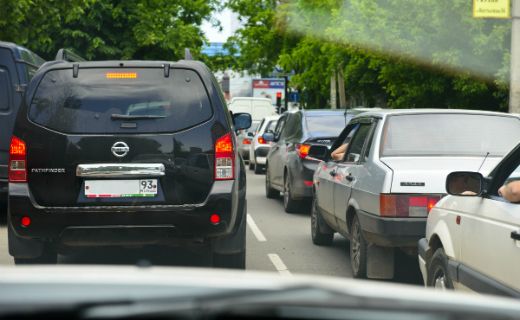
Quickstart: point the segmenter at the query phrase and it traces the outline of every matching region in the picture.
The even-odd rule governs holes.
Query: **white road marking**
[[[259,242],[266,242],[267,240],[263,234],[254,221],[250,214],[247,214],[247,223],[249,227]]]
[[[272,263],[275,267],[277,271],[281,274],[286,275],[291,275],[291,273],[281,259],[277,254],[268,254],[268,256]]]

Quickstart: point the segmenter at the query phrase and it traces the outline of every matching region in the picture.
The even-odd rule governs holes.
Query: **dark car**
[[[25,48],[12,43],[0,41],[0,208],[4,208],[7,202],[8,180],[8,172],[7,168],[11,135],[19,105],[26,85],[28,83],[44,60],[34,53]],[[4,211],[0,209],[2,216]],[[5,219],[4,215],[1,219]]]
[[[332,145],[339,134],[354,115],[360,112],[340,110],[301,110],[294,112],[286,112],[279,119],[274,134],[264,134],[264,140],[274,142],[267,156],[266,171],[266,197],[271,198],[279,197],[279,192],[284,192],[284,207],[286,212],[290,213],[299,211],[305,200],[312,200],[313,175],[318,163],[317,159],[307,157],[310,146],[318,144],[328,146]]]
[[[234,130],[247,129],[252,122],[249,114],[236,114],[231,117],[217,82],[207,67],[201,62],[182,60],[177,62],[142,61],[52,62],[43,65],[30,83],[15,124],[10,148],[8,229],[9,251],[17,263],[56,262],[57,253],[70,252],[82,247],[163,245],[168,246],[189,246],[211,254],[212,264],[218,267],[245,268],[246,192],[245,168],[237,152]]]

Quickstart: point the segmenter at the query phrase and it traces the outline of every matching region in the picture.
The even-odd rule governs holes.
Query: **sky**
[[[214,15],[213,18],[218,19],[221,23],[223,29],[221,33],[217,28],[212,27],[209,22],[204,22],[202,25],[202,29],[209,41],[210,42],[225,42],[229,36],[231,36],[234,32],[239,26],[239,22],[236,14],[229,10],[230,9],[226,9],[221,12]]]

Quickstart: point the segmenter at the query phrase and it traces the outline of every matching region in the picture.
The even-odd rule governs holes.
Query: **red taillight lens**
[[[247,138],[244,138],[242,142],[244,146],[245,145],[249,145],[251,144],[251,140]]]
[[[12,136],[9,152],[9,162],[8,167],[9,175],[9,182],[27,182],[26,159],[26,145],[24,141],[14,136]]]
[[[297,152],[300,158],[304,159],[307,157],[311,146],[306,144],[296,144]]]
[[[433,206],[440,200],[441,196],[397,194],[380,194],[380,215],[386,217],[426,217]]]
[[[215,144],[215,180],[230,180],[234,179],[234,147],[231,135],[231,133],[229,133],[219,138],[218,138]]]
[[[214,225],[216,225],[220,223],[221,219],[219,215],[217,214],[212,214],[210,217],[210,223]]]
[[[263,137],[261,136],[259,137],[258,138],[258,143],[261,144],[267,144],[267,143]]]
[[[30,226],[31,222],[31,221],[30,217],[26,216],[24,216],[22,217],[20,222],[23,227],[27,227]]]

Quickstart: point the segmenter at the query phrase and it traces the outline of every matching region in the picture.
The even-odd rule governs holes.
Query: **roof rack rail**
[[[61,48],[63,49],[59,49],[56,55],[55,60],[61,60],[71,62],[79,62],[86,61],[85,59],[78,55],[70,49],[69,49]]]

